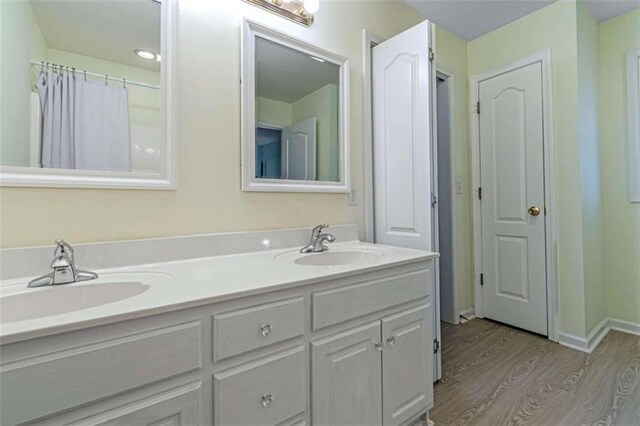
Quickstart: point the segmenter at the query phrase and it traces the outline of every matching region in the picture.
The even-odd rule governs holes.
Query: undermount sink
[[[277,255],[275,258],[281,261],[292,262],[298,265],[309,266],[323,266],[327,267],[338,266],[358,265],[375,263],[383,257],[383,253],[377,250],[342,248],[336,248],[330,247],[328,251],[317,253],[302,254],[297,250],[288,251]]]
[[[326,251],[326,252],[306,254],[294,260],[294,262],[299,265],[325,266],[342,265],[355,265],[376,262],[380,257],[380,255],[376,253],[363,251],[335,251],[337,252]]]
[[[137,273],[106,273],[95,280],[52,286],[42,287],[35,289],[26,289],[15,294],[7,294],[0,297],[0,323],[7,323],[69,313],[120,301],[137,296],[145,292],[150,288],[150,283],[174,277],[170,274],[151,272],[139,272]]]

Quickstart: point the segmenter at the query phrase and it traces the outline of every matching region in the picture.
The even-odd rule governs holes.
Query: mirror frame
[[[161,0],[161,7],[161,120],[161,137],[165,144],[164,156],[159,173],[149,172],[122,172],[40,168],[16,166],[0,166],[0,187],[45,187],[68,188],[140,189],[167,190],[177,190],[177,166],[178,104],[177,89],[178,85],[176,52],[178,28],[178,0]]]
[[[314,46],[290,36],[252,21],[245,18],[243,22],[241,79],[242,101],[242,191],[345,193],[350,192],[350,179],[349,108],[349,59]],[[340,83],[338,100],[339,106],[339,130],[338,134],[339,152],[339,172],[340,178],[338,182],[255,178],[255,129],[256,125],[255,100],[256,85],[255,78],[255,40],[256,36],[278,44],[325,60],[340,66]]]

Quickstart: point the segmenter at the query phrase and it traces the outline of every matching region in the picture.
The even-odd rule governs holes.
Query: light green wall
[[[467,62],[467,43],[440,27],[436,25],[435,50],[437,65],[454,74],[453,99],[453,127],[451,136],[453,171],[454,182],[458,179],[462,184],[462,194],[453,194],[453,203],[455,215],[453,219],[454,227],[454,259],[455,268],[454,273],[456,285],[456,296],[458,308],[461,312],[472,308],[474,303],[473,257],[471,201],[472,197],[470,174],[470,152],[468,134],[468,85]]]
[[[30,60],[48,61],[47,46],[28,1],[0,1],[0,121],[5,124],[0,125],[0,164],[29,166],[29,144],[31,104],[30,96],[33,78],[35,74],[34,68],[30,64]]]
[[[580,160],[582,187],[582,226],[583,242],[585,301],[585,330],[587,334],[607,316],[606,307],[606,291],[604,279],[604,251],[603,218],[600,163],[601,154],[598,136],[598,24],[582,2],[577,2],[578,91]]]
[[[332,84],[328,84],[320,89],[292,103],[292,122],[296,123],[312,117],[317,117],[317,144],[316,175],[318,181],[339,181],[339,149],[338,126],[338,87]]]
[[[609,317],[640,323],[640,204],[630,204],[628,145],[628,132],[626,82],[626,55],[629,50],[640,48],[640,9],[599,24],[599,62],[600,72],[599,121],[602,152],[602,168],[605,234],[605,280],[607,287],[607,309]]]
[[[256,97],[256,119],[258,123],[264,123],[286,127],[292,125],[292,106],[288,103],[260,97]]]
[[[350,62],[350,136],[352,183],[361,195],[363,190],[363,79],[362,29],[366,28],[382,37],[392,37],[424,19],[400,1],[323,1],[312,26],[307,28],[281,18],[241,0],[216,1],[206,0],[181,1],[179,15],[178,64],[179,72],[178,93],[180,102],[179,117],[178,156],[179,188],[175,191],[110,190],[0,187],[0,247],[14,247],[47,244],[59,237],[78,243],[244,230],[254,230],[306,226],[322,223],[358,223],[364,232],[364,205],[349,206],[346,194],[286,193],[253,193],[241,191],[240,83],[241,25],[245,17],[347,58]]]
[[[552,52],[552,64],[556,190],[557,200],[559,315],[560,331],[581,337],[587,336],[599,322],[607,316],[640,323],[640,206],[629,202],[625,58],[627,51],[640,48],[640,9],[597,25],[582,2],[564,1],[555,3],[467,44],[469,76],[479,74],[547,49]]]
[[[553,87],[552,96],[555,154],[556,202],[559,304],[559,314],[560,330],[578,336],[586,336],[584,272],[581,196],[582,179],[581,175],[578,115],[577,22],[575,1],[559,1],[468,43],[468,75],[472,76],[489,71],[546,50],[551,49]]]

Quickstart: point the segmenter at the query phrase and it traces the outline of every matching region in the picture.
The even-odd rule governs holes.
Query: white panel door
[[[483,316],[541,334],[547,335],[547,312],[545,250],[545,206],[543,156],[542,77],[542,67],[540,62],[479,82],[480,118],[481,224],[482,230]]]
[[[375,241],[379,243],[425,250],[431,250],[430,167],[430,157],[431,113],[430,108],[431,72],[429,60],[429,22],[426,21],[372,48],[373,153],[374,157],[374,225]]]
[[[316,125],[317,119],[313,117],[284,128],[282,134],[282,170],[283,178],[297,180],[316,180]]]

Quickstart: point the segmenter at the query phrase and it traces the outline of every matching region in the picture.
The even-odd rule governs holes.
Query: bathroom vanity
[[[411,423],[432,407],[432,270],[436,254],[351,241],[333,244],[328,252],[302,255],[294,248],[113,268],[99,271],[99,280],[51,288],[23,289],[24,278],[3,283],[0,381],[2,388],[1,425],[29,424],[262,425],[296,424],[339,425],[349,424],[390,425]],[[72,300],[87,308],[68,310]],[[98,304],[108,294],[108,303]]]

